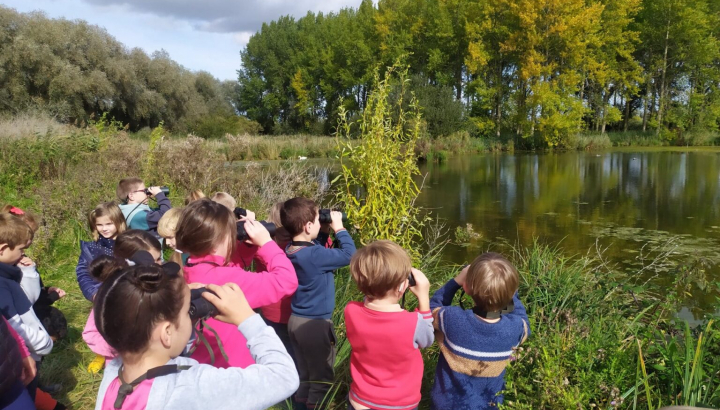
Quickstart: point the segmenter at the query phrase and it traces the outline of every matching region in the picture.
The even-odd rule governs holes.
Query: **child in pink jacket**
[[[266,228],[258,222],[250,219],[238,222],[232,212],[223,205],[204,199],[191,203],[184,209],[179,221],[176,236],[176,246],[180,251],[191,254],[184,269],[185,278],[188,283],[215,284],[235,283],[240,286],[251,308],[256,309],[279,301],[295,292],[298,283],[294,268],[282,249],[272,240]],[[207,326],[202,332],[210,347],[212,354],[201,341],[196,342],[197,346],[191,357],[201,363],[212,364],[217,367],[246,367],[254,363],[247,346],[247,341],[235,327],[211,318],[206,320],[206,324],[217,332],[217,337]],[[236,258],[237,249],[246,245],[236,240],[237,232],[237,224],[243,224],[250,241],[258,248],[255,256],[267,270],[263,272],[248,272],[233,262]],[[223,356],[223,349],[228,359]]]

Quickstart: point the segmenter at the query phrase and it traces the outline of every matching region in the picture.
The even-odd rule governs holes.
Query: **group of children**
[[[441,352],[431,393],[432,409],[486,409],[502,403],[503,375],[516,347],[529,336],[530,328],[524,308],[517,295],[519,274],[505,258],[495,253],[484,253],[430,297],[430,282],[422,272],[413,268],[408,254],[397,244],[381,239],[358,249],[343,225],[341,212],[330,212],[330,223],[320,223],[318,204],[306,198],[295,198],[274,205],[267,220],[277,226],[274,235],[247,210],[239,219],[234,198],[223,192],[206,199],[198,190],[187,198],[185,209],[174,208],[159,187],[146,188],[141,179],[125,178],[116,187],[120,206],[111,201],[98,205],[88,216],[94,240],[82,243],[76,274],[80,289],[92,306],[82,337],[96,356],[87,369],[95,373],[105,367],[95,409],[177,409],[230,408],[263,409],[288,398],[298,410],[328,408],[328,393],[332,386],[337,342],[332,317],[335,307],[335,272],[346,265],[365,300],[349,303],[344,310],[347,338],[351,347],[348,409],[416,409],[420,402],[424,364],[420,351],[437,341]],[[0,326],[0,349],[8,345],[14,359],[0,366],[0,409],[34,409],[25,383],[37,379],[35,362],[26,358],[49,354],[53,342],[42,333],[43,323],[27,314],[27,302],[0,307],[10,326]],[[4,213],[0,215],[0,301],[22,299],[24,250],[31,245],[33,229],[16,214]],[[215,306],[215,316],[193,319],[197,301],[191,289],[207,289],[200,296]],[[472,310],[451,305],[455,294],[461,289],[476,302]],[[399,302],[408,290],[417,296],[418,310],[408,313]],[[161,240],[173,251],[169,262],[163,262]],[[237,240],[238,225],[242,226],[247,239]],[[148,207],[150,197],[157,199],[158,209]],[[48,293],[65,294],[60,289],[48,288]]]

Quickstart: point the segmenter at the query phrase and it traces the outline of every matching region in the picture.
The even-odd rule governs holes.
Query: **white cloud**
[[[194,0],[0,0],[0,4],[25,12],[40,10],[52,18],[81,19],[104,28],[113,36],[129,48],[139,47],[148,53],[163,49],[180,64],[191,70],[204,70],[223,80],[237,78],[237,71],[241,66],[239,52],[245,47],[251,36],[261,28],[263,22],[269,22],[287,14],[302,18],[308,11],[319,12],[337,11],[345,7],[357,7],[362,0],[206,0],[201,2]]]

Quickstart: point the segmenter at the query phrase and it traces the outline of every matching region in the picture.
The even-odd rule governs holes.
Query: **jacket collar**
[[[206,255],[201,257],[191,256],[189,257],[188,262],[193,264],[202,263],[207,263],[216,264],[219,266],[224,266],[226,261],[224,257],[217,255]]]
[[[21,269],[16,266],[4,263],[0,263],[0,278],[4,278],[12,280],[19,283],[23,277]]]

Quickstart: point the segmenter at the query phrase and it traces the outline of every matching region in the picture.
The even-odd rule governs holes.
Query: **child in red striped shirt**
[[[419,349],[428,347],[434,342],[433,319],[429,305],[429,281],[421,271],[413,268],[408,254],[398,245],[390,241],[382,240],[373,242],[361,249],[353,256],[350,266],[351,273],[359,288],[366,296],[363,302],[350,302],[345,309],[347,336],[352,348],[350,363],[352,380],[349,396],[349,410],[376,409],[411,410],[417,408],[421,397],[421,385],[424,365]],[[398,303],[404,292],[408,289],[418,297],[418,310],[409,313]],[[411,285],[410,279],[411,273],[415,283]]]

